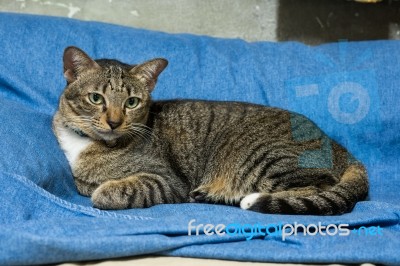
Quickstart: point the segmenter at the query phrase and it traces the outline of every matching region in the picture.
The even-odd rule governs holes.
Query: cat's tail
[[[272,193],[255,193],[248,195],[240,201],[240,208],[265,213],[288,214],[332,215],[337,215],[351,211],[357,202],[365,199],[368,193],[369,186],[367,174],[365,168],[360,164],[351,164],[345,171],[336,185],[326,190],[309,190],[297,190]]]

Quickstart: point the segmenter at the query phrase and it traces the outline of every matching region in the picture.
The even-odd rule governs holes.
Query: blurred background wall
[[[1,0],[0,5],[0,11],[60,16],[78,19],[100,21],[129,26],[175,33],[190,33],[230,38],[240,38],[250,41],[266,40],[271,41],[285,41],[289,40],[300,41],[311,45],[340,40],[400,39],[400,1],[390,0],[384,0],[379,3],[369,4],[346,0],[88,0],[84,1],[76,0]]]

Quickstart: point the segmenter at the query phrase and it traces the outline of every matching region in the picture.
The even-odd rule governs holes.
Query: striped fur
[[[203,202],[236,205],[246,209],[266,213],[332,215],[350,212],[356,203],[366,198],[368,191],[367,173],[361,163],[357,161],[340,145],[328,137],[312,122],[304,116],[280,109],[244,103],[178,100],[164,101],[151,101],[150,94],[154,87],[158,76],[166,66],[166,60],[157,59],[138,65],[131,66],[114,60],[93,60],[77,48],[67,48],[64,57],[64,71],[68,84],[60,100],[59,109],[54,118],[54,130],[58,138],[65,127],[84,132],[79,137],[93,140],[79,155],[71,167],[80,193],[91,197],[95,207],[107,209],[142,208],[164,203]],[[95,92],[104,96],[105,102],[102,106],[95,105],[88,100],[88,94]],[[124,102],[130,97],[141,98],[139,106],[131,110],[124,107]],[[120,125],[112,130],[109,120],[119,121]],[[68,155],[68,146],[63,148]]]

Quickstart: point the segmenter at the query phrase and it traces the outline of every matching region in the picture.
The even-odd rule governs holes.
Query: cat
[[[177,100],[151,101],[151,93],[155,87],[158,77],[168,64],[167,60],[158,58],[136,65],[131,65],[109,59],[94,60],[78,47],[67,47],[63,55],[64,74],[67,84],[60,98],[59,107],[53,119],[53,130],[69,162],[79,194],[90,196],[94,207],[101,209],[145,208],[160,204],[196,202],[232,205],[248,210],[264,213],[289,214],[334,215],[350,212],[358,201],[364,200],[367,196],[369,187],[366,169],[348,151],[325,134],[305,116],[277,108],[247,103],[191,100]]]

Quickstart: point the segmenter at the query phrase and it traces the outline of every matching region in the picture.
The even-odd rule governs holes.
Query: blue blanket
[[[400,103],[400,41],[344,42],[311,47],[296,43],[247,42],[240,40],[219,39],[182,34],[175,35],[104,24],[65,19],[2,13],[0,17],[0,238],[0,265],[26,265],[110,258],[135,255],[154,254],[250,261],[291,262],[334,262],[349,263],[370,262],[400,265],[400,168]],[[51,121],[59,97],[65,85],[62,73],[62,50],[70,44],[80,47],[96,58],[115,58],[125,62],[138,63],[154,57],[166,57],[170,63],[159,79],[154,95],[155,99],[189,98],[244,101],[281,107],[305,114],[317,123],[328,134],[348,148],[367,165],[371,186],[369,199],[356,205],[352,212],[344,215],[323,217],[310,216],[269,215],[245,211],[235,207],[201,204],[161,205],[146,209],[135,209],[119,211],[102,211],[91,207],[90,200],[77,193],[66,158],[60,149],[51,130]],[[215,226],[219,224],[226,225],[225,231],[219,232]],[[317,227],[330,227],[316,233]],[[200,225],[210,224],[205,231]]]

